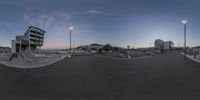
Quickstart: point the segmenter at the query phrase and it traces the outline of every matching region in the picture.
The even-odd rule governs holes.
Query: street
[[[49,66],[44,67],[40,68],[30,69],[20,69],[8,67],[0,65],[0,100],[68,100],[135,100],[200,100],[200,64],[188,59],[184,62],[184,56],[180,54],[176,53],[169,53],[141,59],[116,59],[94,56],[74,56],[70,59],[65,59]]]

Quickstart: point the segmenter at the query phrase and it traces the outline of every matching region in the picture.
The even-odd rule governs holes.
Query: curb
[[[44,63],[43,61],[43,64],[39,64],[33,65],[29,64],[31,65],[18,65],[9,63],[2,61],[0,61],[0,65],[1,64],[5,66],[17,68],[29,68],[27,69],[32,68],[37,68],[47,66],[55,63],[62,60],[68,56],[69,55],[65,55],[60,58],[54,61],[48,63]]]
[[[106,56],[98,55],[94,55],[94,56],[107,58],[116,59],[120,59],[131,60],[140,59],[152,57],[153,56],[145,56],[141,57],[129,58],[124,58],[114,57]]]
[[[198,63],[200,63],[200,60],[193,58],[193,57],[186,54],[186,57]],[[181,52],[182,56],[183,55],[185,54]]]

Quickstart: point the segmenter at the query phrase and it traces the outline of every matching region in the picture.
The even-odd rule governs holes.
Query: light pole
[[[20,37],[20,50],[19,50],[21,54],[22,48],[22,42]]]
[[[136,49],[135,46],[136,42],[134,42],[134,49]]]
[[[185,19],[181,21],[184,26],[184,48],[185,60],[186,58],[186,26],[188,21]]]
[[[71,52],[71,36],[72,30],[75,28],[71,26],[69,27],[70,33],[70,57],[72,53]]]
[[[30,38],[29,40],[29,53],[30,51]]]

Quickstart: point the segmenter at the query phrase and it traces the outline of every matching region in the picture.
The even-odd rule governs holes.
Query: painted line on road
[[[147,56],[141,57],[129,58],[125,58],[113,57],[106,56],[98,55],[94,55],[94,56],[106,58],[114,59],[118,59],[131,60],[140,59],[149,58],[153,56]]]

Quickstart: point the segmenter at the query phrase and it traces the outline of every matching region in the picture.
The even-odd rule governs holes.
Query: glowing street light
[[[71,26],[69,28],[71,31],[75,28]]]
[[[182,20],[181,22],[184,26],[184,48],[185,58],[186,60],[186,26],[188,22],[186,19]]]
[[[72,53],[71,50],[71,34],[74,29],[75,28],[71,26],[69,27],[70,35],[70,57]]]
[[[182,20],[181,23],[185,25],[187,24],[187,20]]]

